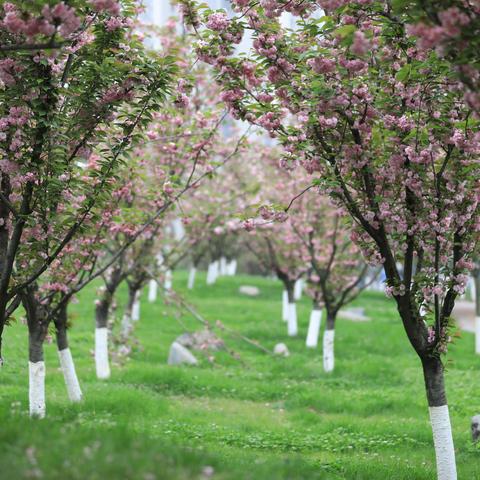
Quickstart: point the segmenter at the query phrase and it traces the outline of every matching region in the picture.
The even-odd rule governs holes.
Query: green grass
[[[195,319],[186,316],[178,319],[172,308],[159,299],[155,305],[142,302],[142,316],[135,333],[139,342],[125,365],[113,365],[110,381],[96,381],[92,356],[94,287],[82,293],[79,304],[72,306],[71,346],[85,398],[79,406],[68,403],[54,345],[46,345],[47,379],[47,418],[41,421],[28,419],[27,348],[27,329],[20,321],[6,330],[4,353],[7,362],[0,373],[0,479],[116,479],[149,480],[207,478],[205,467],[214,467],[214,479],[306,479],[425,480],[435,478],[433,449],[420,365],[408,343],[392,302],[379,293],[367,292],[357,302],[374,321],[362,323],[338,320],[336,339],[336,368],[332,375],[322,372],[321,350],[308,350],[304,347],[310,304],[305,297],[299,306],[299,338],[286,338],[286,326],[281,320],[281,286],[277,282],[255,277],[222,278],[211,288],[200,274],[195,291],[185,293],[186,272],[177,272],[174,283],[209,321],[218,320],[270,348],[282,340],[292,352],[289,358],[270,357],[242,341],[223,334],[227,345],[241,356],[241,363],[224,352],[218,353],[212,366],[201,353],[198,367],[172,367],[165,364],[170,343],[183,331],[180,321],[193,330],[202,327]],[[470,417],[480,412],[480,359],[473,355],[473,336],[465,334],[450,348],[447,383],[460,479],[480,479],[480,450],[471,445],[469,430]],[[261,290],[261,296],[251,299],[237,294],[240,284],[256,284]]]

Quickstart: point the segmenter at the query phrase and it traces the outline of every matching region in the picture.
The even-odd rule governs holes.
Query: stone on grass
[[[274,354],[277,355],[287,357],[290,355],[288,348],[284,343],[279,343],[275,345],[274,350]]]
[[[471,418],[471,425],[472,439],[475,443],[476,442],[480,439],[480,415],[477,415]]]
[[[249,296],[257,296],[261,293],[258,287],[254,286],[243,285],[245,286],[240,286],[239,291],[239,293]]]
[[[209,329],[202,330],[190,333],[185,333],[176,338],[175,342],[179,343],[181,345],[186,348],[196,350],[212,350],[216,351],[224,349],[225,347],[223,340],[218,337]]]
[[[204,468],[203,466],[202,473],[203,477],[210,478],[214,475],[215,471],[213,467],[211,466],[205,466]]]
[[[177,342],[173,342],[170,349],[168,360],[168,365],[178,365],[185,364],[196,365],[198,362],[194,355],[186,348]]]
[[[349,320],[356,322],[368,321],[371,319],[365,315],[365,309],[361,307],[354,307],[356,308],[351,308],[340,310],[338,314],[341,318]]]

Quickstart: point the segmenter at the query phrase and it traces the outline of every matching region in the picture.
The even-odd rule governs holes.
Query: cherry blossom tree
[[[311,268],[307,246],[295,231],[294,219],[286,213],[293,205],[292,199],[298,198],[309,184],[309,179],[303,173],[300,175],[285,171],[276,172],[275,163],[278,159],[279,150],[274,148],[266,148],[264,154],[258,158],[253,170],[255,177],[248,172],[248,177],[257,179],[258,188],[252,188],[252,195],[249,207],[246,211],[247,218],[244,223],[246,230],[251,232],[244,240],[246,246],[254,254],[266,273],[274,273],[283,284],[284,288],[282,300],[282,317],[287,323],[288,336],[296,336],[298,332],[295,289],[295,285]]]
[[[343,210],[333,205],[327,197],[322,197],[310,190],[296,200],[289,212],[291,229],[302,242],[308,253],[309,272],[307,293],[312,297],[313,303],[306,343],[307,347],[316,347],[318,340],[323,306],[326,311],[326,325],[323,337],[323,368],[327,372],[334,370],[334,347],[335,325],[339,310],[355,299],[375,278],[375,276],[367,283],[366,276],[370,268],[364,261],[360,250],[350,238],[350,229]]]
[[[385,270],[388,294],[394,298],[407,336],[422,365],[436,453],[438,478],[456,479],[455,457],[445,389],[442,355],[446,353],[455,298],[464,290],[480,225],[478,212],[480,135],[470,105],[464,101],[464,92],[448,61],[415,40],[405,28],[408,18],[391,17],[383,2],[326,0],[318,3],[273,1],[265,3],[238,1],[233,4],[234,14],[230,19],[225,12],[205,9],[200,14],[189,1],[183,3],[184,19],[201,37],[197,45],[198,57],[215,66],[233,115],[264,128],[284,146],[283,166],[301,165],[318,176],[318,184],[348,212],[352,220],[353,238],[369,261],[381,263]],[[241,56],[235,55],[235,48],[245,31],[253,36],[253,50]],[[278,18],[285,12],[297,19],[294,30],[283,27]]]
[[[4,3],[0,15],[0,83],[0,147],[2,154],[0,198],[0,337],[11,313],[18,305],[20,297],[26,309],[30,331],[30,367],[32,376],[42,378],[45,372],[40,341],[45,332],[44,316],[35,299],[35,282],[81,229],[86,221],[97,214],[96,205],[104,201],[115,182],[115,173],[132,141],[164,97],[173,69],[170,58],[150,58],[133,31],[133,20],[136,14],[132,1],[94,1],[75,1],[75,7],[59,2],[18,2]],[[89,175],[83,175],[83,166],[94,151],[101,153],[100,168]],[[41,408],[33,412],[43,416]],[[38,320],[31,316],[38,312]]]

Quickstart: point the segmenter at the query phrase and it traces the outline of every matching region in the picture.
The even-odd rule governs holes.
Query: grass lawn
[[[6,330],[4,347],[5,365],[0,372],[0,480],[35,478],[71,480],[112,479],[152,480],[157,479],[363,479],[367,480],[435,479],[434,454],[420,364],[406,338],[393,303],[377,292],[366,292],[354,305],[364,306],[372,322],[357,323],[339,319],[335,341],[336,365],[333,374],[323,373],[321,350],[307,350],[304,345],[310,307],[309,299],[303,298],[298,308],[300,337],[293,339],[286,337],[286,324],[281,321],[281,287],[278,282],[256,277],[221,278],[214,287],[205,287],[205,276],[200,274],[194,292],[185,292],[187,272],[177,272],[173,284],[209,321],[217,320],[270,348],[280,341],[287,343],[292,355],[287,358],[272,357],[231,336],[223,335],[227,345],[241,356],[242,363],[221,351],[212,365],[199,353],[199,367],[172,367],[165,364],[170,344],[183,331],[181,322],[193,330],[202,327],[193,317],[179,317],[160,300],[148,305],[144,291],[141,320],[134,332],[139,342],[127,363],[113,367],[110,381],[96,380],[92,355],[94,332],[93,313],[94,287],[84,292],[70,313],[74,325],[70,332],[71,347],[85,399],[79,406],[68,402],[54,344],[46,345],[47,381],[47,418],[41,421],[28,419],[27,328],[19,322]],[[447,388],[454,433],[460,479],[480,479],[480,449],[470,444],[470,416],[480,413],[480,358],[473,355],[473,336],[465,333],[450,347],[447,377]],[[238,288],[241,284],[257,285],[262,293],[255,299],[238,295]]]

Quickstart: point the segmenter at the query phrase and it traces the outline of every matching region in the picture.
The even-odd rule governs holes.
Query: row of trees
[[[172,247],[170,231],[173,217],[201,215],[195,210],[184,212],[178,200],[187,192],[195,194],[201,185],[217,170],[244,151],[243,137],[233,134],[228,141],[220,135],[225,114],[214,86],[203,67],[194,64],[185,41],[177,36],[174,24],[169,24],[164,31],[155,33],[161,38],[162,50],[153,53],[145,48],[136,1],[77,1],[75,5],[15,2],[4,4],[0,16],[1,113],[0,117],[1,181],[0,190],[0,337],[18,307],[22,304],[26,314],[29,336],[30,413],[37,416],[45,416],[45,366],[42,347],[51,324],[55,326],[59,355],[71,400],[80,400],[81,392],[68,342],[68,306],[78,292],[95,279],[102,278],[105,286],[99,294],[96,307],[96,364],[98,377],[108,377],[108,321],[116,288],[122,280],[128,282],[130,298],[121,326],[122,335],[127,336],[137,305],[138,294],[145,283],[166,274],[164,265],[174,266],[202,238],[190,235],[191,244]],[[164,262],[152,262],[163,251]]]
[[[32,415],[45,415],[43,343],[51,322],[55,325],[60,358],[72,400],[82,397],[67,340],[68,305],[77,293],[97,277],[103,279],[96,306],[96,365],[99,378],[109,377],[107,345],[116,289],[125,280],[129,287],[129,301],[121,322],[120,334],[127,337],[138,314],[140,290],[150,281],[169,282],[170,270],[188,255],[194,269],[206,254],[211,258],[210,282],[233,261],[236,252],[227,239],[242,224],[234,211],[246,210],[244,244],[284,283],[288,304],[288,334],[297,334],[293,284],[305,276],[314,305],[308,343],[317,344],[321,307],[327,311],[324,339],[324,368],[333,369],[333,333],[337,314],[367,283],[364,260],[385,270],[388,294],[394,298],[409,341],[422,364],[434,438],[439,479],[456,479],[455,457],[444,384],[442,356],[447,351],[452,309],[472,270],[480,223],[478,214],[480,137],[478,133],[477,8],[454,1],[439,9],[432,2],[322,1],[234,1],[232,15],[182,1],[184,20],[197,38],[196,56],[212,66],[222,91],[220,95],[208,73],[191,55],[188,40],[176,37],[174,23],[159,33],[162,50],[154,53],[145,48],[135,0],[77,0],[73,3],[13,0],[0,10],[0,283],[0,347],[4,327],[21,303],[26,312],[29,335],[30,405]],[[220,101],[227,105],[232,115],[266,131],[282,149],[245,146],[242,135],[220,135],[226,124]],[[245,34],[253,39],[251,51],[238,55],[236,47]],[[297,25],[289,30],[279,20],[283,14],[293,15]],[[214,175],[210,192],[200,189],[205,180]],[[186,235],[174,235],[181,216]]]
[[[479,54],[465,39],[477,30],[479,8],[460,1],[441,13],[434,2],[299,1],[259,3],[252,1],[232,2],[233,16],[183,1],[184,19],[199,38],[197,52],[199,58],[214,66],[233,115],[263,128],[284,147],[283,167],[300,165],[317,175],[316,183],[349,214],[352,236],[366,258],[383,266],[388,283],[387,291],[395,300],[408,338],[422,365],[437,457],[438,477],[444,479],[456,478],[455,457],[446,396],[441,355],[446,352],[451,324],[450,316],[457,297],[465,288],[480,225],[478,212],[480,139],[475,104],[478,70],[465,64]],[[252,37],[252,50],[236,56],[236,46],[247,33]],[[282,14],[292,14],[297,20],[294,29],[286,28],[279,20]],[[452,58],[460,68],[452,70]],[[431,42],[431,32],[440,32]]]

